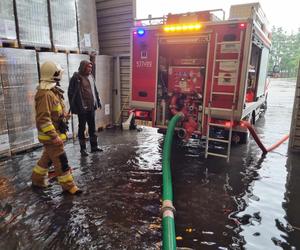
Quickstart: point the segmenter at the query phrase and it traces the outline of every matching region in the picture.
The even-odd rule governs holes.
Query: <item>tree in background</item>
[[[277,70],[279,70],[281,75],[287,77],[291,77],[295,76],[298,68],[300,57],[300,27],[295,35],[294,33],[289,34],[285,31],[284,31],[282,27],[274,27],[273,25],[272,32],[272,45],[269,62],[269,71],[276,73]]]

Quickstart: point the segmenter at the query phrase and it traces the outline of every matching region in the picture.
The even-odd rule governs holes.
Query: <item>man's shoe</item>
[[[89,155],[86,148],[86,142],[84,138],[83,140],[79,140],[80,146],[80,150],[81,156],[85,157]]]
[[[94,147],[92,147],[91,150],[92,153],[97,152],[101,152],[104,150],[97,146]]]
[[[80,150],[81,156],[85,157],[89,155],[89,154],[86,149],[82,149]]]
[[[90,139],[91,150],[92,154],[94,152],[102,152],[103,150],[99,147],[98,146],[97,137],[95,136],[91,136]]]

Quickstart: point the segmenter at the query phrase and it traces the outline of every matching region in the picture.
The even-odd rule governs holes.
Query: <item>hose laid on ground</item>
[[[241,124],[247,127],[251,134],[254,139],[263,152],[263,154],[267,154],[269,152],[273,150],[279,146],[289,138],[289,135],[286,135],[280,140],[276,143],[271,146],[272,147],[266,148],[261,141],[252,125],[247,121],[241,121]]]
[[[171,250],[176,249],[176,237],[175,230],[174,213],[175,209],[173,205],[173,199],[172,180],[170,164],[170,160],[172,144],[175,127],[177,122],[185,116],[181,113],[179,113],[172,117],[172,118],[169,122],[164,142],[163,149],[162,169],[163,175],[163,180],[162,201],[163,199],[162,208],[162,212],[163,242],[163,250]]]
[[[267,152],[269,152],[273,150],[279,146],[289,138],[289,135],[285,135],[283,138],[276,143],[272,145],[272,146],[267,149]]]

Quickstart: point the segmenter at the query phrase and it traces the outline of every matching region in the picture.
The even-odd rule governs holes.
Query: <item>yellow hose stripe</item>
[[[34,172],[40,175],[47,175],[48,173],[48,169],[43,168],[37,165],[33,168],[33,172]]]
[[[59,103],[59,105],[55,105],[53,108],[53,111],[60,112],[58,111],[62,111],[62,107]]]
[[[61,183],[73,182],[73,178],[71,174],[69,174],[65,175],[56,177],[58,178],[58,182]]]
[[[55,128],[52,123],[51,125],[49,125],[45,127],[41,128],[42,132],[46,133],[47,132],[53,130],[55,130]]]

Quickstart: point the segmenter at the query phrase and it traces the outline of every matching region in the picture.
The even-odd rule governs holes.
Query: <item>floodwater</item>
[[[73,196],[62,194],[59,185],[54,181],[51,187],[45,190],[32,189],[30,185],[31,170],[41,153],[41,149],[0,162],[0,249],[160,249],[162,236],[160,210],[161,200],[161,158],[163,137],[150,127],[139,131],[130,131],[108,130],[99,135],[104,152],[91,155],[84,159],[80,158],[78,142],[66,144],[66,148],[76,181],[85,192],[80,196]],[[210,158],[205,160],[195,140],[189,147],[174,147],[172,159],[174,202],[176,209],[175,221],[178,247],[196,249],[300,249],[300,195],[300,155],[287,153],[288,142],[264,156],[251,138],[248,144],[233,147],[230,164],[223,159]],[[256,129],[265,145],[269,146],[289,132],[294,94],[295,82],[278,80],[272,80],[267,113],[257,123]]]

